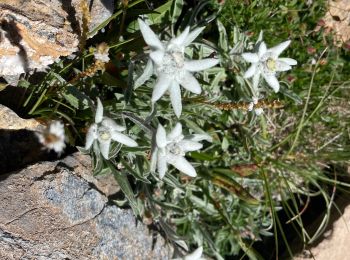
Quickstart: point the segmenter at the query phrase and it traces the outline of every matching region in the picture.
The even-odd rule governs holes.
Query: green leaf
[[[89,106],[89,97],[80,91],[75,87],[71,86],[68,86],[66,90],[63,94],[63,96],[69,103],[71,105],[75,108],[78,109],[87,109]]]
[[[259,201],[256,199],[246,190],[238,183],[234,180],[222,174],[218,174],[216,173],[211,179],[212,183],[217,186],[222,188],[234,194],[241,199],[246,202],[250,204],[259,204]]]
[[[167,1],[166,3],[159,7],[154,10],[156,12],[152,14],[147,15],[150,21],[150,25],[153,24],[159,24],[162,20],[165,17],[169,14],[172,6],[173,1],[169,0],[171,1]]]
[[[296,94],[281,84],[280,89],[279,91],[286,96],[290,98],[295,101],[299,105],[303,103],[302,99]]]
[[[137,171],[133,170],[132,168],[125,160],[121,159],[120,161],[125,168],[127,172],[136,178],[134,179],[136,179],[145,183],[150,184],[151,182],[143,176]]]
[[[226,30],[224,26],[223,25],[220,20],[217,20],[217,25],[219,33],[219,45],[222,50],[226,52],[228,51],[229,47],[228,43]]]
[[[189,197],[189,198],[195,206],[196,207],[200,209],[207,214],[212,216],[213,217],[219,214],[217,210],[216,210],[214,206],[207,201],[205,201],[193,195]]]
[[[165,17],[169,15],[172,5],[173,0],[170,0],[161,6],[155,9],[152,13],[147,15],[148,17],[148,21],[147,21],[149,25],[160,24]],[[135,32],[139,30],[139,25],[137,21],[138,20],[135,20],[128,25],[127,30],[127,31],[131,33]]]
[[[124,95],[125,103],[128,104],[132,95],[133,91],[133,77],[134,67],[134,63],[130,62],[132,63],[129,63],[128,69],[127,86],[124,92]]]
[[[173,3],[171,11],[171,23],[174,24],[176,23],[178,19],[181,14],[184,3],[183,0],[174,0]]]
[[[193,152],[191,152],[190,155],[192,158],[203,161],[212,161],[216,159],[217,158],[215,158],[211,155],[207,153]]]
[[[28,80],[23,79],[19,80],[19,81],[17,86],[20,87],[25,88],[29,88],[30,86],[30,82],[26,81]],[[3,82],[2,84],[4,84]]]
[[[126,175],[122,173],[117,171],[114,166],[114,165],[107,161],[107,164],[114,176],[119,185],[125,196],[128,200],[133,211],[136,216],[140,216],[140,212],[137,206],[137,202],[136,200],[132,189]]]

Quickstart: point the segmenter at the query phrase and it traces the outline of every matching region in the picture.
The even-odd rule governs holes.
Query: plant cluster
[[[322,189],[319,180],[334,184],[332,179],[321,174],[322,168],[316,162],[317,153],[310,156],[298,148],[298,141],[302,131],[323,106],[323,102],[347,83],[338,84],[335,91],[331,82],[320,102],[308,110],[312,87],[324,53],[320,53],[315,64],[309,64],[311,72],[311,87],[305,91],[293,85],[296,72],[286,73],[300,60],[305,63],[305,57],[295,55],[296,60],[280,56],[290,44],[294,45],[293,34],[272,40],[274,47],[268,48],[264,41],[266,33],[257,28],[259,35],[256,39],[243,30],[239,19],[235,24],[228,19],[224,6],[231,7],[239,3],[207,0],[193,4],[179,0],[166,1],[151,11],[145,11],[149,1],[122,1],[112,16],[89,34],[100,32],[90,41],[84,35],[79,55],[70,60],[63,60],[53,65],[38,85],[22,79],[20,86],[28,88],[30,92],[23,106],[30,107],[28,114],[49,119],[61,119],[65,125],[65,135],[62,130],[63,124],[54,121],[46,132],[38,134],[40,141],[50,149],[60,153],[67,143],[92,156],[94,174],[113,174],[124,194],[113,201],[118,205],[131,207],[135,215],[144,223],[160,230],[180,255],[198,248],[193,254],[199,257],[203,249],[206,254],[221,260],[227,255],[247,255],[252,259],[260,259],[260,254],[254,250],[253,244],[264,236],[271,236],[281,231],[284,242],[288,245],[276,213],[282,208],[287,212],[294,227],[301,226],[300,236],[305,244],[316,238],[324,226],[314,236],[310,236],[303,227],[300,211],[306,197],[322,194],[329,205],[332,198]],[[284,107],[302,103],[306,93],[306,104],[302,114]],[[298,122],[293,116],[298,114],[302,119]],[[340,64],[335,64],[331,71],[336,71]],[[93,44],[100,42],[96,47],[84,48]],[[259,6],[263,10],[275,7]]]

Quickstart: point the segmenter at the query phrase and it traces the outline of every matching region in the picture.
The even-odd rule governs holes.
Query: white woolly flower
[[[101,61],[105,63],[109,62],[110,59],[108,54],[96,53],[94,53],[94,58],[99,61]]]
[[[140,19],[138,19],[141,32],[145,41],[151,48],[150,59],[147,64],[144,73],[135,83],[136,87],[143,84],[154,72],[157,76],[157,81],[154,87],[152,95],[152,102],[154,103],[162,97],[167,90],[169,91],[172,105],[175,113],[177,117],[180,117],[182,110],[181,94],[180,85],[192,93],[199,94],[201,93],[201,87],[199,83],[192,73],[207,69],[216,65],[220,61],[211,58],[199,60],[187,60],[184,55],[186,47],[203,31],[204,27],[198,28],[191,32],[188,26],[178,37],[176,37],[167,42],[161,42],[157,36],[145,22]]]
[[[66,146],[65,141],[65,135],[64,126],[62,122],[58,121],[52,121],[48,126],[43,132],[37,133],[37,137],[38,137],[40,143],[44,145],[47,149],[52,150],[54,150],[56,153],[61,154]]]
[[[202,144],[197,141],[207,140],[211,142],[211,137],[207,135],[199,134],[192,135],[186,138],[182,134],[182,125],[179,123],[177,123],[174,129],[167,135],[165,130],[163,126],[159,124],[156,135],[156,147],[152,154],[151,163],[151,171],[154,173],[157,167],[160,179],[164,177],[167,170],[167,165],[170,164],[185,174],[191,177],[196,177],[197,174],[194,168],[184,157],[187,152],[192,151],[196,151],[202,148]]]
[[[132,147],[136,147],[137,143],[129,137],[119,132],[126,130],[126,128],[117,124],[115,121],[107,117],[103,117],[103,107],[99,98],[97,101],[97,108],[95,118],[95,123],[91,125],[86,136],[86,142],[85,149],[89,150],[95,140],[99,140],[98,141],[99,148],[102,155],[105,159],[109,159],[109,153],[111,141],[113,140],[125,145]]]
[[[243,53],[242,58],[248,62],[252,63],[248,70],[245,72],[244,77],[247,78],[253,77],[253,85],[256,90],[257,88],[261,74],[265,80],[268,84],[275,92],[279,91],[280,84],[276,77],[277,72],[290,70],[292,65],[296,65],[297,61],[293,59],[289,58],[280,58],[278,57],[289,45],[291,41],[288,40],[273,47],[267,50],[266,44],[262,41],[259,47],[258,53]]]
[[[199,260],[203,259],[202,257],[203,251],[203,247],[201,246],[191,253],[181,258],[172,259],[175,260]]]
[[[109,46],[105,43],[100,43],[97,47],[95,51],[94,52],[94,56],[95,60],[100,61],[106,63],[110,61],[109,54]]]

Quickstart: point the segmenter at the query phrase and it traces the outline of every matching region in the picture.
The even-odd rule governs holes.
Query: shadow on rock
[[[34,131],[30,131],[25,129],[18,130],[0,129],[0,174],[2,174],[17,170],[22,168],[29,164],[44,160],[53,160],[58,158],[57,154],[48,151],[40,144]]]

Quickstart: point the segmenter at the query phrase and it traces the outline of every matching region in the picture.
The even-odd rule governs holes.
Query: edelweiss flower
[[[115,123],[115,121],[107,117],[103,117],[103,107],[101,102],[98,98],[97,103],[97,108],[95,118],[95,123],[91,125],[88,131],[86,138],[86,142],[85,149],[90,149],[91,146],[97,138],[100,150],[100,151],[104,158],[107,159],[109,158],[109,152],[111,140],[113,140],[128,146],[133,147],[137,146],[137,144],[134,140],[127,136],[119,132],[126,130],[126,128]]]
[[[182,134],[182,125],[179,123],[177,123],[174,129],[167,135],[165,130],[163,126],[159,124],[156,135],[156,147],[152,155],[151,164],[151,170],[154,172],[157,167],[158,171],[161,180],[163,178],[167,170],[167,163],[171,164],[180,171],[191,177],[196,177],[197,175],[195,170],[191,164],[184,157],[186,152],[198,150],[202,148],[202,144],[197,141],[206,140],[211,141],[210,136],[199,134],[192,135],[186,138]]]
[[[64,126],[62,122],[58,121],[54,121],[49,124],[49,125],[43,132],[39,133],[37,133],[37,137],[38,137],[40,143],[44,145],[47,149],[52,150],[54,150],[56,153],[61,154],[66,146],[65,143],[65,135]]]
[[[199,260],[203,259],[202,256],[203,251],[203,247],[202,246],[198,248],[193,252],[187,255],[182,258],[177,258],[172,260]]]
[[[243,59],[252,64],[246,72],[245,71],[244,77],[247,78],[253,77],[253,85],[256,90],[258,85],[261,74],[270,87],[271,86],[275,92],[278,92],[280,87],[279,82],[276,77],[277,72],[290,70],[292,65],[296,65],[297,61],[293,59],[289,58],[279,58],[278,56],[287,48],[291,41],[289,40],[279,44],[273,48],[267,49],[266,44],[262,41],[259,47],[258,53],[243,53],[242,55]]]
[[[180,117],[182,110],[181,94],[180,85],[192,93],[199,94],[201,93],[201,88],[198,82],[191,72],[195,72],[204,70],[216,65],[219,61],[217,59],[187,60],[186,61],[184,53],[186,47],[203,31],[204,27],[198,28],[191,32],[188,26],[178,37],[172,39],[168,42],[162,43],[159,39],[146,23],[140,19],[138,19],[141,32],[145,41],[151,48],[150,58],[143,74],[135,83],[136,87],[143,84],[154,72],[158,78],[153,90],[152,97],[152,102],[154,103],[161,98],[166,91],[169,90],[171,102],[175,113],[177,117]]]
[[[105,43],[104,42],[99,44],[94,52],[94,56],[95,60],[100,61],[105,63],[109,62],[110,58],[109,57],[109,46]]]

